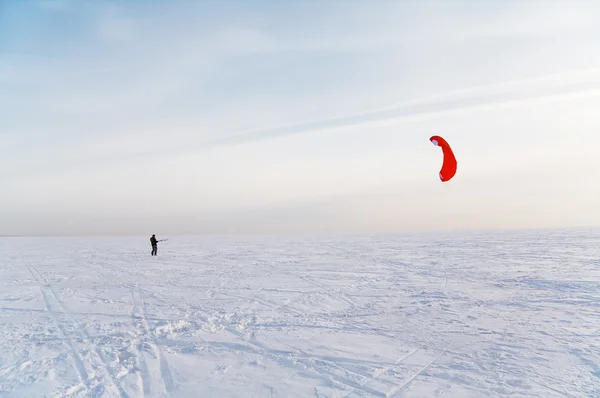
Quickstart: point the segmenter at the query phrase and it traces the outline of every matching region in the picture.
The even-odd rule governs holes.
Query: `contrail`
[[[347,122],[332,126],[323,126],[322,122],[271,129],[250,131],[233,135],[229,135],[205,141],[192,148],[188,147],[186,151],[192,152],[203,148],[224,145],[233,145],[246,142],[252,142],[291,135],[304,134],[321,134],[347,130],[361,127],[365,128],[384,127],[410,121],[424,121],[447,116],[462,114],[470,112],[495,110],[537,104],[567,101],[600,96],[600,87],[596,88],[576,90],[566,93],[534,95],[523,98],[464,105],[441,106],[442,109],[426,109],[411,111],[398,115],[394,115],[363,121]]]
[[[568,72],[556,73],[477,86],[449,91],[401,102],[378,108],[371,109],[358,113],[304,123],[288,124],[266,129],[259,128],[247,130],[203,141],[195,145],[195,149],[216,146],[249,142],[295,134],[335,131],[346,128],[367,127],[376,127],[396,122],[414,120],[424,120],[472,111],[488,110],[547,102],[565,101],[596,96],[596,89],[573,90],[565,94],[553,94],[531,95],[524,99],[512,99],[465,106],[450,105],[450,99],[467,94],[483,94],[478,97],[474,97],[468,102],[485,101],[485,94],[489,95],[492,90],[522,86],[547,81],[553,82],[555,88],[592,81],[600,84],[600,68],[588,68]],[[421,110],[413,110],[400,115],[389,115],[393,111],[398,111],[419,105],[423,106]],[[428,104],[444,108],[442,100],[447,100],[446,109],[426,109]],[[569,77],[585,77],[581,80],[562,82]],[[367,116],[375,116],[370,120],[352,120],[363,118]],[[594,79],[589,78],[590,73]]]

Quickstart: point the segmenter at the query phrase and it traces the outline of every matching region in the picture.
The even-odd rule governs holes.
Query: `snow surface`
[[[377,237],[162,237],[157,258],[150,255],[149,237],[121,238],[0,238],[0,395],[10,397],[40,396],[219,397],[545,397],[600,397],[600,233],[592,231],[528,231],[480,234]]]

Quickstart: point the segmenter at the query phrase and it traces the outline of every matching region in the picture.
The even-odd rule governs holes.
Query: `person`
[[[151,255],[153,256],[157,255],[157,242],[158,242],[155,236],[155,234],[154,233],[150,239],[150,241],[152,246],[152,250]]]

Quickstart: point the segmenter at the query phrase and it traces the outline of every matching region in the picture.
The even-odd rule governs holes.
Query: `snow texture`
[[[0,238],[0,397],[374,397],[600,397],[600,233],[593,231],[527,231],[482,234],[367,237],[172,237],[159,244],[158,257],[151,257],[148,238]]]

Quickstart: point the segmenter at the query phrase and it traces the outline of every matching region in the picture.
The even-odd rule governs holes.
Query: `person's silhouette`
[[[153,256],[157,255],[157,242],[158,242],[155,236],[155,234],[154,233],[150,239],[151,244],[152,248],[152,250],[151,255]]]

